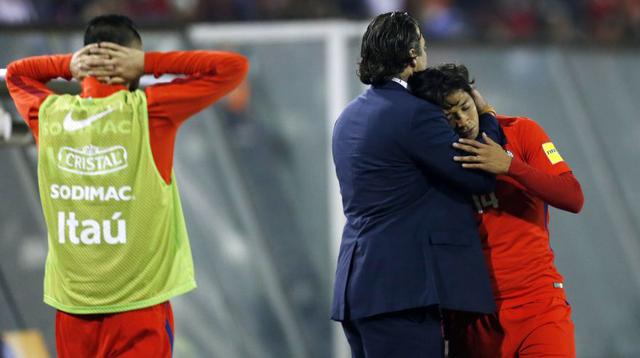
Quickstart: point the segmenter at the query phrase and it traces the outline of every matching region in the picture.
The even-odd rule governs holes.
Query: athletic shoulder
[[[497,118],[500,125],[504,130],[517,135],[522,138],[536,138],[540,136],[546,136],[545,132],[541,125],[534,120],[528,117],[522,116],[516,116],[498,115]]]
[[[506,127],[523,127],[536,126],[537,124],[535,121],[528,117],[524,116],[512,116],[508,115],[498,114],[496,117],[501,126]]]

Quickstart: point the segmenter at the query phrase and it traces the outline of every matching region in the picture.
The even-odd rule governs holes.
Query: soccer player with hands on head
[[[48,231],[49,251],[45,267],[44,301],[56,309],[56,348],[58,357],[171,357],[174,335],[172,308],[168,300],[193,290],[196,285],[189,240],[173,168],[173,151],[178,128],[190,117],[207,107],[239,85],[248,72],[248,59],[236,53],[212,51],[143,52],[141,38],[130,19],[119,15],[104,15],[91,20],[84,36],[85,46],[73,54],[30,57],[10,63],[7,70],[7,86],[19,112],[30,128],[38,146],[38,182],[43,211]],[[59,77],[81,81],[81,95],[57,94],[46,86],[46,82]],[[170,82],[152,85],[142,90],[137,89],[142,74],[179,74],[184,76]]]

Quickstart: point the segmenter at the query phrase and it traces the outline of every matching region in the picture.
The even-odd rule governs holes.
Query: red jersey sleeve
[[[151,147],[158,171],[166,182],[170,183],[173,164],[173,154],[177,129],[186,119],[205,108],[228,93],[241,83],[248,71],[248,62],[246,58],[238,54],[225,52],[205,51],[179,51],[175,52],[145,52],[145,73],[152,74],[158,76],[165,74],[181,74],[187,77],[176,79],[169,83],[159,84],[147,87],[145,91],[147,96]]]
[[[176,51],[172,52],[145,52],[145,73],[152,74],[158,76],[165,74],[177,74],[186,75],[186,77],[176,79],[169,83],[159,84],[151,86],[146,89],[150,118],[164,118],[177,126],[189,117],[205,108],[234,89],[244,78],[248,71],[248,61],[244,56],[234,53],[214,51]]]
[[[579,183],[572,172],[566,172],[559,175],[548,174],[528,165],[517,158],[513,158],[508,174],[515,179],[529,191],[553,207],[575,213],[581,212],[584,202],[584,197]]]
[[[8,65],[6,75],[6,83],[10,94],[20,114],[31,129],[34,137],[38,138],[38,115],[40,106],[47,96],[54,92],[45,85],[48,81],[60,77],[70,80],[72,76],[69,67],[71,59],[71,54],[66,55],[58,55],[30,57],[13,62]]]
[[[519,123],[520,127],[519,132],[519,142],[522,146],[524,159],[527,164],[546,173],[553,175],[557,175],[571,171],[570,167],[564,160],[544,130],[539,124],[532,120],[527,118],[522,118]]]
[[[556,208],[576,213],[580,211],[584,203],[584,199],[580,184],[572,173],[568,165],[562,158],[555,147],[541,127],[533,121],[528,119],[521,119],[518,143],[521,147],[523,160],[514,157],[509,168],[508,175],[514,178],[530,192]]]

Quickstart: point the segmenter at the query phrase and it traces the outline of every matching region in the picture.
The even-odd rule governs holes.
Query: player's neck
[[[112,85],[106,84],[99,82],[96,78],[92,77],[87,77],[81,82],[82,90],[81,97],[87,98],[88,97],[95,98],[99,98],[106,97],[112,94],[121,90],[128,90],[124,85]]]

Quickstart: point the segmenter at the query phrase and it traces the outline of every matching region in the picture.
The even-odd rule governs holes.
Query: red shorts
[[[88,357],[103,358],[109,357],[128,358],[151,357],[171,357],[173,345],[173,315],[169,301],[158,305],[136,310],[111,314],[97,314],[83,315],[71,314],[60,311],[56,313],[56,340],[58,358],[84,358]]]
[[[449,342],[449,357],[491,358],[498,357],[512,358],[517,357],[575,357],[574,326],[570,316],[571,309],[568,303],[562,298],[555,298],[542,299],[514,307],[503,308],[494,314],[486,315],[463,312],[445,312],[445,334]]]

